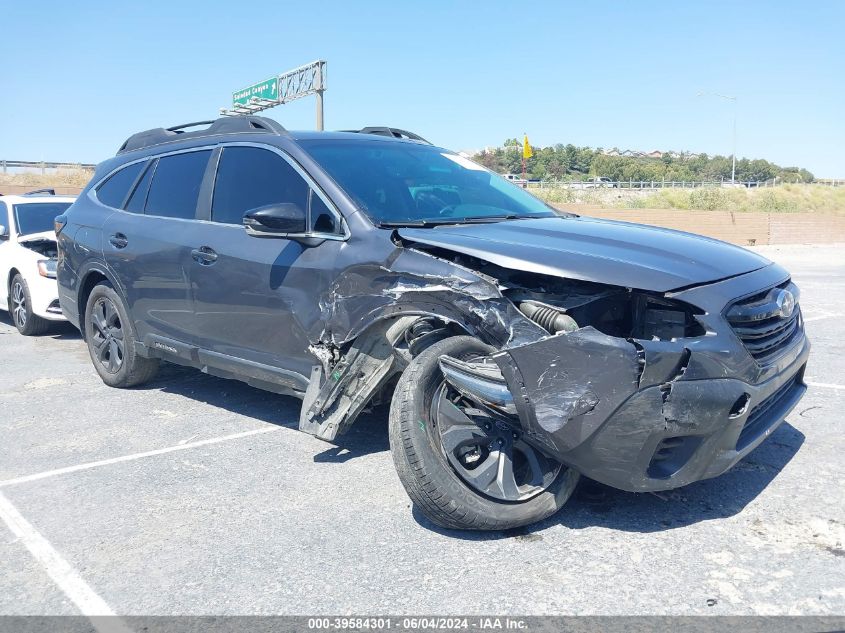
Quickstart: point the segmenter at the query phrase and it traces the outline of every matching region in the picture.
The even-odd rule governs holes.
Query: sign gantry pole
[[[231,109],[221,108],[220,115],[227,116],[250,115],[312,94],[316,95],[316,130],[324,130],[324,92],[326,88],[326,61],[318,60],[257,83],[233,93]]]

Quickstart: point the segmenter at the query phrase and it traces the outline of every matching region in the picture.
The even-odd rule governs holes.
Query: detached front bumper
[[[757,382],[748,376],[710,378],[737,374],[714,370],[719,366],[711,350],[694,351],[681,344],[623,340],[607,336],[589,327],[569,334],[556,336],[494,354],[493,359],[503,374],[526,437],[539,448],[597,481],[628,491],[666,490],[724,473],[776,429],[807,390],[802,378],[810,347],[804,335],[766,372],[753,374],[766,379]]]
[[[471,378],[490,383],[482,394],[466,374],[470,367],[440,362],[448,381],[475,394],[480,401],[521,427],[522,437],[542,451],[597,481],[628,491],[666,490],[722,474],[757,446],[780,425],[806,391],[803,376],[810,348],[799,312],[796,333],[763,363],[756,361],[723,315],[736,298],[748,297],[789,280],[787,272],[773,265],[751,273],[679,292],[672,295],[702,309],[699,319],[709,335],[669,341],[625,339],[608,336],[589,326],[502,350],[490,356],[481,372],[473,369]],[[491,378],[496,368],[498,383]]]
[[[794,374],[777,378],[757,387],[732,379],[702,380],[676,383],[668,400],[664,401],[661,387],[651,387],[634,394],[584,443],[563,456],[565,460],[589,477],[618,488],[631,491],[666,490],[720,475],[729,469],[759,444],[781,424],[806,391],[802,364]]]

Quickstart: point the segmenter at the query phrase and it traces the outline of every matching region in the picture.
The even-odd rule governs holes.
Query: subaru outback
[[[722,474],[763,441],[784,419],[807,389],[802,379],[809,352],[796,287],[787,271],[761,256],[729,244],[681,232],[562,213],[459,154],[434,146],[415,134],[387,127],[344,132],[293,132],[264,117],[230,117],[194,127],[158,128],[130,136],[114,157],[103,162],[76,202],[56,220],[59,248],[58,277],[62,312],[82,330],[94,367],[107,385],[124,388],[150,381],[162,360],[302,399],[299,429],[329,442],[348,431],[362,412],[379,401],[390,401],[389,438],[398,476],[411,498],[434,523],[448,528],[505,529],[534,522],[554,514],[570,497],[581,474],[626,491],[663,491]]]

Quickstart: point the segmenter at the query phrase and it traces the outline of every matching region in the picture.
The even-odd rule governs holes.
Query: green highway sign
[[[278,79],[275,77],[255,84],[233,93],[233,106],[244,105],[248,104],[253,97],[263,99],[274,101],[278,99]]]

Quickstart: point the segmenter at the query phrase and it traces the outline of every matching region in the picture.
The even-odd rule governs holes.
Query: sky
[[[807,168],[817,176],[845,178],[845,1],[621,1],[607,2],[333,1],[314,2],[185,0],[126,2],[0,0],[0,159],[97,162],[113,155],[124,139],[136,131],[217,117],[220,107],[230,106],[232,91],[317,59],[327,60],[326,130],[386,125],[412,130],[438,145],[457,150],[479,149],[527,134],[533,145],[567,144],[649,151],[653,149],[732,154],[733,103],[707,93],[736,96],[737,155]],[[313,96],[265,112],[291,130],[315,128]]]

